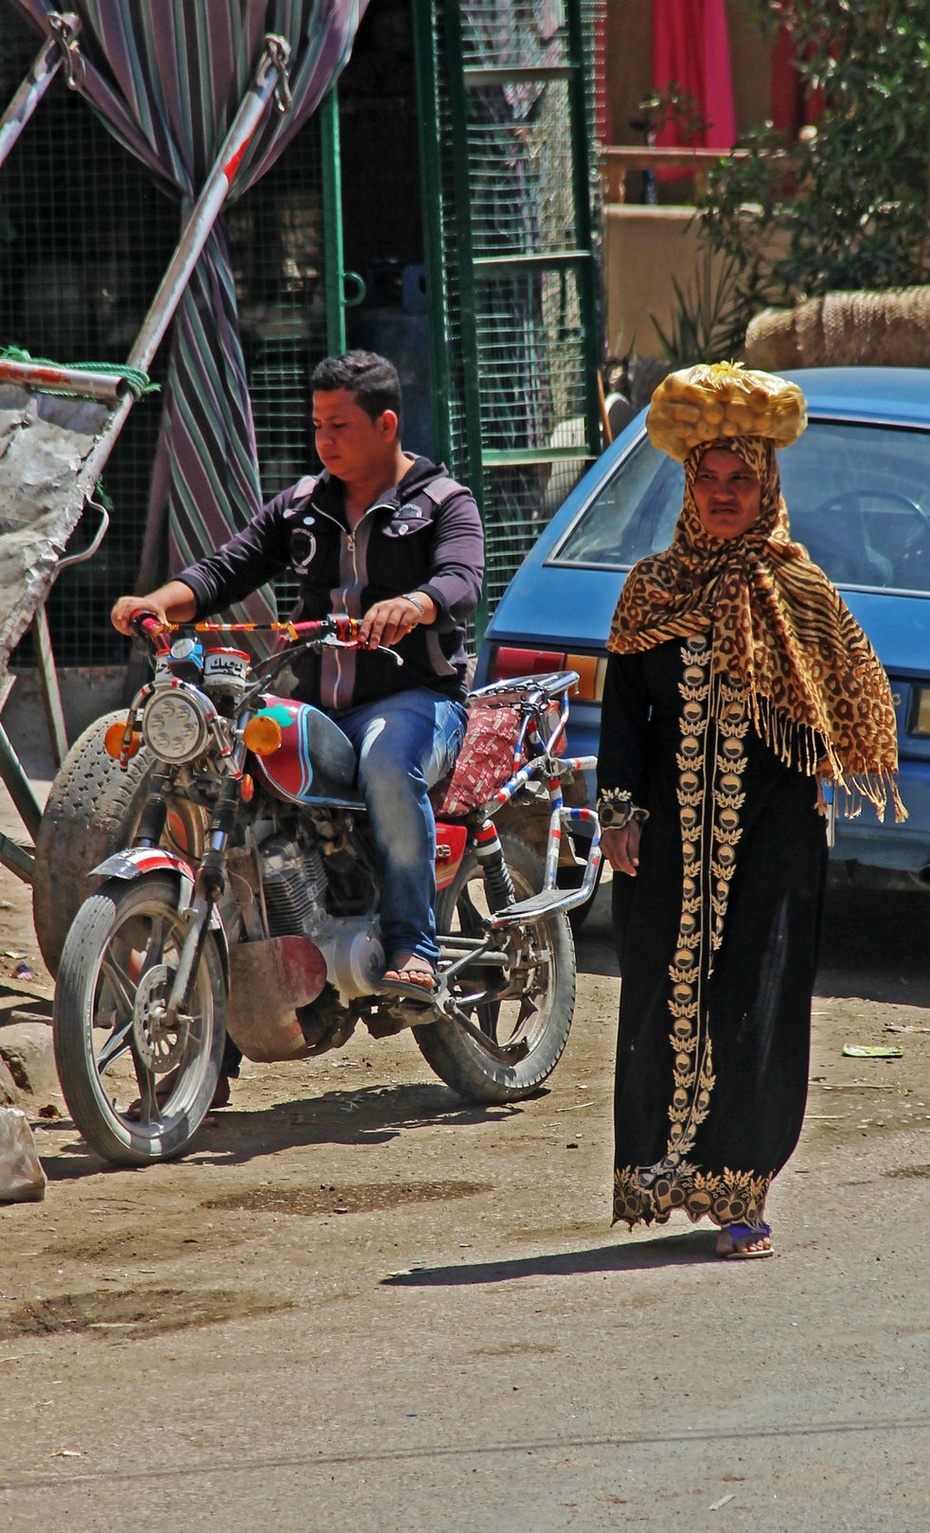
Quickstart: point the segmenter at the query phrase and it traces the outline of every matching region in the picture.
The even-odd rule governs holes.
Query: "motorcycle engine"
[[[318,847],[302,845],[292,837],[278,834],[261,843],[262,881],[270,935],[303,935],[316,944],[326,959],[328,980],[346,999],[371,994],[383,970],[385,960],[376,916],[343,916],[330,913],[327,908],[328,879],[324,857]]]
[[[310,935],[309,927],[326,909],[327,878],[322,854],[317,847],[301,847],[295,839],[282,835],[270,837],[261,846],[263,888],[270,932],[274,936],[297,934]]]

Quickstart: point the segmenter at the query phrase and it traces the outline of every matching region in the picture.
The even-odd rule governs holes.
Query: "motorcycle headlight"
[[[165,762],[182,763],[191,760],[203,751],[209,735],[208,722],[214,711],[206,698],[192,688],[174,686],[155,692],[146,705],[141,719],[141,731],[143,738],[156,757]]]

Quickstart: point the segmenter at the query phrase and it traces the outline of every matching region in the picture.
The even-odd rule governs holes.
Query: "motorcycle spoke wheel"
[[[63,1091],[74,1120],[92,1147],[112,1162],[140,1165],[180,1154],[201,1123],[213,1097],[224,1042],[225,994],[222,964],[213,934],[208,937],[187,1010],[168,1027],[165,1013],[186,932],[186,922],[176,909],[177,885],[175,879],[153,875],[130,883],[114,880],[82,905],[65,944],[56,995],[54,1028],[56,1060]]]
[[[457,1006],[489,1041],[486,1050],[475,1036],[446,1018],[414,1029],[416,1040],[429,1063],[451,1087],[467,1098],[491,1101],[513,1100],[531,1093],[553,1071],[567,1040],[574,1005],[575,967],[571,931],[564,915],[555,914],[538,923],[509,931],[508,962],[503,965],[486,962],[466,966],[451,984]],[[442,934],[478,937],[489,912],[481,869],[473,853],[468,852],[453,884],[439,898],[436,921]],[[500,839],[518,901],[539,890],[543,877],[543,862],[531,848],[506,832]]]

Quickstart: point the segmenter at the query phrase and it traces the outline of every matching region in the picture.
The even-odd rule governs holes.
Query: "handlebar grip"
[[[344,614],[333,614],[332,619],[335,629],[336,636],[342,641],[350,641],[357,638],[359,629],[359,620]]]
[[[351,642],[357,638],[360,624],[359,620],[346,614],[331,614],[322,619],[301,621],[293,625],[293,632],[302,640],[321,639],[331,636],[343,642]]]
[[[134,611],[129,621],[129,627],[136,636],[146,639],[153,643],[157,649],[170,649],[170,641],[164,630],[162,622],[152,613],[146,609],[141,608]]]

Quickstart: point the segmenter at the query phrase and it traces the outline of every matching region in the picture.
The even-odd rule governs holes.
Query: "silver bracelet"
[[[410,602],[416,609],[421,620],[425,620],[425,609],[418,598],[406,592],[401,599]]]

